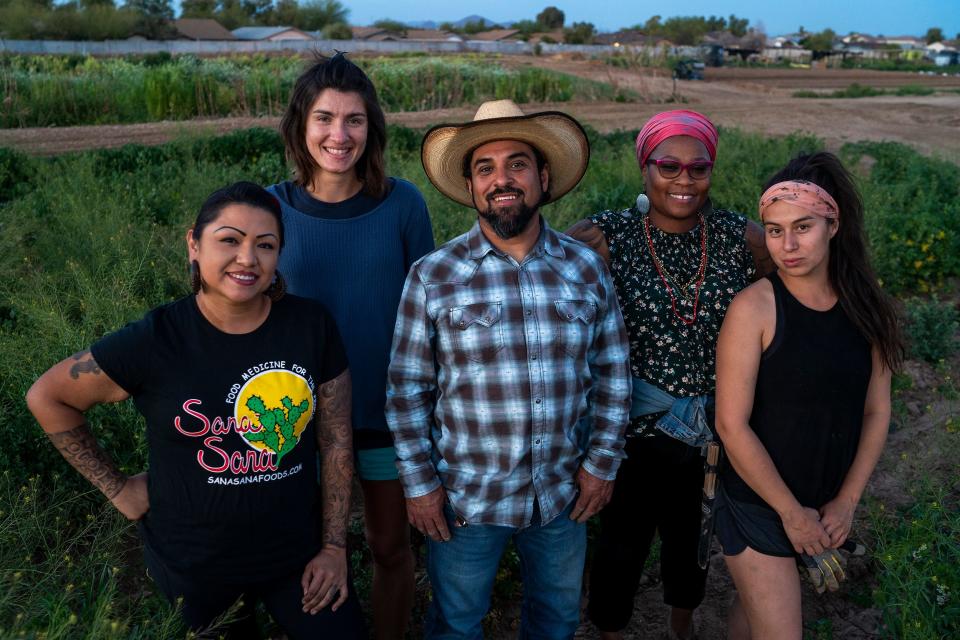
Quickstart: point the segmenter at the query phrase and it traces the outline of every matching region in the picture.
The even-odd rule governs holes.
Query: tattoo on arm
[[[319,420],[317,427],[317,438],[320,451],[323,506],[323,544],[342,548],[346,547],[353,468],[351,413],[352,386],[349,371],[344,371],[341,375],[321,385],[318,392]]]
[[[73,429],[65,432],[47,434],[49,438],[67,461],[75,468],[109,499],[113,499],[121,490],[128,478],[117,469],[111,458],[103,450],[97,442],[88,425],[85,423]]]
[[[77,362],[70,367],[70,377],[75,380],[82,374],[87,373],[91,373],[98,376],[102,371],[91,354],[90,349],[76,353],[71,357]]]

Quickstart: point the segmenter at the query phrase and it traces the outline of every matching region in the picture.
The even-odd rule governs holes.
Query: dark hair
[[[279,232],[279,249],[284,247],[284,231],[281,206],[277,198],[260,186],[254,183],[246,181],[240,181],[222,188],[212,193],[201,206],[192,229],[192,236],[195,240],[199,240],[205,227],[216,220],[224,208],[232,204],[243,204],[259,208],[271,214],[276,220]]]
[[[471,164],[473,155],[479,146],[470,150],[464,156],[462,163],[462,174],[465,179],[470,179],[472,176],[472,171]],[[519,140],[532,148],[537,169],[538,176],[542,172],[546,163],[546,159],[540,150],[533,144],[525,141]],[[540,206],[550,202],[549,183],[548,188],[543,193],[541,199],[537,205]]]
[[[831,240],[828,269],[829,278],[848,317],[874,348],[878,350],[886,367],[892,371],[899,369],[904,359],[904,343],[897,312],[889,296],[881,289],[869,260],[864,231],[864,209],[861,196],[850,174],[834,154],[827,152],[818,152],[811,154],[801,154],[793,159],[766,183],[764,191],[777,182],[792,180],[807,180],[826,190],[835,200],[839,209],[839,228]]]
[[[312,108],[320,94],[327,89],[357,93],[364,102],[368,126],[366,146],[355,167],[357,177],[364,183],[363,192],[375,198],[382,198],[387,190],[384,155],[387,143],[385,115],[378,101],[376,90],[367,75],[341,52],[337,52],[332,58],[317,54],[313,64],[298,77],[279,128],[285,144],[287,159],[296,167],[296,184],[308,186],[318,165],[307,148],[305,140],[306,125]]]

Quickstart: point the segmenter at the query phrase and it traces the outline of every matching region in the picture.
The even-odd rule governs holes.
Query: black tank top
[[[816,311],[801,304],[787,289],[777,273],[766,276],[773,285],[776,307],[776,325],[774,338],[761,357],[750,425],[766,449],[787,486],[802,505],[818,509],[837,494],[856,454],[860,437],[867,389],[872,371],[871,346],[847,317],[839,302],[827,311]],[[756,504],[765,503],[727,464],[723,473],[724,489],[732,498]]]

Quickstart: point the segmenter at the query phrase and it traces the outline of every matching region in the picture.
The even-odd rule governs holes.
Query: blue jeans
[[[520,638],[554,640],[572,638],[580,622],[580,594],[586,547],[586,526],[569,519],[572,504],[547,525],[535,524],[522,529],[490,525],[455,526],[452,509],[444,509],[451,535],[448,542],[428,541],[427,569],[431,580],[433,595],[425,626],[426,640],[478,639],[483,637],[481,622],[490,607],[490,598],[500,559],[510,538],[514,540],[521,563],[523,587],[523,597]]]

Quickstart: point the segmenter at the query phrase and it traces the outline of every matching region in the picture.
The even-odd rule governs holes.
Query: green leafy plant
[[[931,363],[936,363],[953,355],[957,349],[956,333],[958,328],[958,312],[954,306],[934,297],[930,299],[920,299],[914,298],[907,301],[906,308],[908,321],[907,332],[911,357],[919,358]]]

